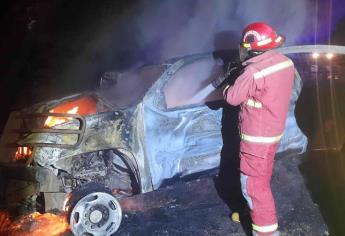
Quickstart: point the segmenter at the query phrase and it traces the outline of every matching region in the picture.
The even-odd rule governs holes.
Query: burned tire
[[[87,236],[105,236],[114,234],[118,229],[121,223],[122,217],[122,210],[120,205],[116,198],[112,195],[110,191],[102,186],[94,183],[90,183],[73,192],[68,204],[68,220],[72,231],[74,235]]]

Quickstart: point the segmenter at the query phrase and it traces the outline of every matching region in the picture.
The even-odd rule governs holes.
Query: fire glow
[[[44,236],[46,235],[57,236],[62,234],[69,230],[69,225],[66,220],[66,215],[57,215],[49,213],[41,214],[36,212],[29,215],[23,217],[18,220],[8,224],[7,228],[0,228],[0,235],[23,236]]]
[[[72,114],[87,115],[96,113],[96,101],[93,97],[85,96],[72,101],[66,102],[59,105],[50,110],[49,109],[49,113],[53,113]],[[48,116],[48,117],[45,122],[44,126],[49,128],[57,125],[60,124],[67,122],[73,118],[68,117]]]
[[[15,155],[16,160],[22,160],[26,159],[30,157],[32,153],[32,148],[30,147],[18,147]]]
[[[56,125],[64,123],[72,119],[73,118],[65,117],[57,117],[49,116],[45,122],[44,126],[47,127],[52,127]],[[66,112],[68,114],[78,114],[79,107],[77,106],[76,106]],[[54,109],[53,109],[48,112],[53,113],[54,113]]]

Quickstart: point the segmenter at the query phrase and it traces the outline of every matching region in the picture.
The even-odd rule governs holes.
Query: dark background
[[[187,4],[182,4],[187,10],[179,9],[181,1],[166,1],[164,5],[154,8],[152,4],[160,4],[159,1],[120,0],[112,1],[99,1],[91,0],[79,1],[57,0],[46,1],[42,0],[7,0],[1,2],[0,73],[0,133],[3,128],[10,111],[42,101],[63,96],[80,91],[93,89],[97,87],[101,75],[106,71],[123,70],[165,59],[170,54],[162,56],[160,50],[164,49],[164,41],[173,39],[176,34],[186,29],[179,26],[186,24],[183,20],[178,21],[179,18],[186,19],[193,18],[201,4],[197,1],[191,1]],[[305,2],[310,2],[310,8],[305,12],[317,12],[315,19],[306,18],[310,25],[301,35],[287,35],[288,38],[297,38],[298,43],[334,43],[344,45],[345,10],[341,10],[343,2],[339,0],[329,1],[314,0]],[[139,28],[142,22],[132,23],[136,20],[145,21],[142,15],[149,17],[150,13],[144,14],[151,9],[163,12],[159,17],[164,18],[164,9],[167,5],[173,10],[171,18],[177,20],[173,24],[160,26],[152,35],[157,35],[157,39],[152,42],[141,42],[141,37],[145,40],[145,29]],[[217,42],[222,47],[236,47],[238,37],[231,42],[226,37]],[[239,30],[245,23],[243,19],[236,17]],[[161,19],[149,20],[141,25],[149,25]],[[213,48],[186,50],[186,53],[205,50]],[[234,9],[240,5],[239,1],[233,1]],[[238,35],[237,31],[230,35]],[[236,15],[235,11],[228,14]],[[283,25],[289,24],[284,21]],[[193,33],[198,36],[198,32]]]
[[[87,48],[89,43],[95,36],[93,32],[97,32],[98,25],[93,24],[98,15],[113,13],[115,19],[122,14],[124,10],[132,5],[134,0],[101,1],[104,3],[95,5],[96,1],[59,1],[55,0],[49,1],[40,0],[36,1],[30,0],[26,1],[6,1],[2,3],[1,13],[0,82],[0,105],[1,109],[0,126],[1,131],[10,111],[38,102],[80,91],[93,89],[98,86],[98,81],[104,71],[121,69],[130,65],[121,59],[121,66],[112,59],[106,58],[106,54],[96,49],[91,50]],[[79,63],[81,55],[85,58],[84,64]],[[117,61],[122,55],[117,55]]]

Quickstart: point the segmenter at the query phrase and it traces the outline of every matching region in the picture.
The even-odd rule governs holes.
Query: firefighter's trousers
[[[269,144],[250,143],[245,141],[241,141],[240,152],[240,158],[241,182],[242,192],[246,200],[251,211],[251,216],[253,223],[253,229],[254,235],[276,235],[278,226],[275,205],[270,185],[270,181],[272,174],[275,154],[279,143]]]

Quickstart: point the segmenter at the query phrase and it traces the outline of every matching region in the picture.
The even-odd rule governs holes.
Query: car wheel
[[[85,187],[81,190],[77,191],[73,193],[69,204],[69,212],[68,216],[71,229],[74,235],[89,236],[101,236],[111,235],[117,231],[121,223],[122,217],[122,210],[120,205],[116,198],[107,190],[101,187],[96,189],[93,185],[88,191]]]

